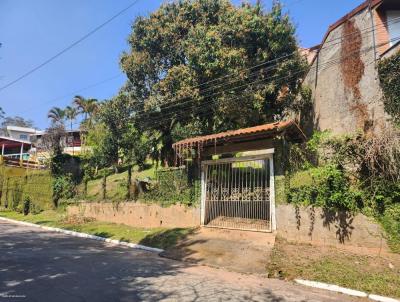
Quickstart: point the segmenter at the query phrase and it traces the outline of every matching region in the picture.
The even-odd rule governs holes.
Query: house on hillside
[[[26,141],[30,141],[30,137],[33,135],[40,133],[41,132],[33,128],[24,127],[16,126],[7,126],[7,136],[14,139],[22,140]]]
[[[320,45],[303,51],[310,63],[310,67],[303,83],[312,90],[312,97],[313,109],[303,121],[301,125],[306,134],[310,134],[314,129],[323,130],[329,129],[338,134],[352,132],[359,130],[370,131],[378,130],[384,127],[389,123],[390,117],[385,113],[382,98],[382,94],[378,77],[377,64],[382,58],[386,58],[400,50],[400,0],[368,0],[363,3],[330,26]]]
[[[72,155],[79,155],[82,151],[82,132],[79,130],[66,130],[64,135],[61,139],[61,144],[63,148],[64,153]],[[38,156],[43,157],[48,157],[48,150],[47,150],[49,146],[45,146],[43,138],[46,134],[46,132],[41,132],[31,136],[31,140],[35,145],[37,150]]]

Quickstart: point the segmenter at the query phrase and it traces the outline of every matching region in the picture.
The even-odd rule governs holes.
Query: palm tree
[[[62,109],[58,107],[54,107],[50,109],[47,116],[54,124],[60,123],[62,124],[64,120],[65,116],[65,111]]]
[[[68,106],[67,106],[64,111],[65,115],[65,118],[69,120],[70,122],[70,128],[71,132],[70,134],[72,142],[72,153],[74,156],[74,134],[72,131],[73,120],[77,117],[78,113],[78,109],[74,107]]]
[[[69,106],[67,106],[64,111],[65,118],[69,120],[70,122],[70,129],[72,132],[72,128],[73,120],[77,117],[78,113],[78,112],[77,108]]]
[[[87,99],[81,96],[78,95],[73,98],[73,103],[78,109],[80,113],[84,114],[85,117],[84,118],[85,122],[88,118],[88,116],[91,116],[96,111],[97,107],[97,99]]]

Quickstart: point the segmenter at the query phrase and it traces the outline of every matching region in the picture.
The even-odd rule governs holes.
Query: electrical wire
[[[137,4],[140,0],[135,0],[129,5],[102,23],[74,42],[57,53],[51,57],[35,67],[13,80],[0,88],[0,92],[1,91],[11,86],[35,72],[51,62],[62,55],[70,50],[88,38],[108,24],[118,17],[120,16],[132,7]]]

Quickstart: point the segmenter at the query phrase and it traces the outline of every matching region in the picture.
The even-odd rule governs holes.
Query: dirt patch
[[[365,66],[363,61],[361,59],[361,55],[362,37],[360,29],[356,26],[354,20],[349,20],[344,23],[343,28],[343,37],[341,51],[341,70],[343,77],[345,88],[352,91],[355,99],[360,99],[361,95],[359,87],[359,83],[364,73]]]
[[[277,239],[268,264],[268,276],[291,280],[296,278],[300,278],[330,283],[364,291],[371,293],[395,297],[400,297],[400,254],[386,254],[382,257],[366,255],[362,255],[341,250],[331,247],[318,247],[305,244],[298,244],[290,243],[278,237]]]
[[[93,222],[97,219],[90,217],[85,217],[81,215],[77,215],[73,214],[75,215],[68,215],[61,220],[62,223],[67,224],[75,225],[87,223],[92,222]]]
[[[251,232],[212,228],[199,228],[178,242],[176,246],[165,251],[161,256],[174,259],[215,267],[224,268],[232,271],[244,273],[261,274],[265,275],[267,262],[275,240],[275,235],[270,233]]]

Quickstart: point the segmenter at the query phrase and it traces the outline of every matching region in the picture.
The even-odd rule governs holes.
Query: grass
[[[85,221],[81,219],[75,219],[72,217],[67,217],[63,211],[58,211],[48,210],[35,215],[31,214],[25,215],[16,212],[8,211],[0,211],[0,216],[12,219],[43,225],[81,232],[99,236],[133,243],[137,243],[153,247],[165,249],[174,245],[182,238],[184,237],[193,230],[189,228],[175,228],[171,229],[161,228],[155,228],[149,229],[141,228],[137,228],[125,225],[98,221]]]
[[[107,194],[107,199],[112,200],[124,200],[126,197],[126,191],[127,171],[124,172],[113,174],[107,177],[107,188],[106,186]],[[87,199],[93,201],[98,201],[102,199],[102,178],[98,178],[88,182],[87,195]],[[133,168],[132,176],[132,180],[137,179],[151,178],[154,179],[155,177],[155,166],[149,164],[149,168],[139,172],[137,167]],[[79,191],[83,191],[83,187],[81,187]]]
[[[400,297],[400,256],[395,254],[383,257],[373,256],[367,256],[345,252],[336,248],[318,247],[302,244],[296,244],[287,242],[281,238],[277,238],[267,269],[269,274],[274,277],[278,277],[291,280],[297,278],[323,282],[334,284],[375,294],[394,297]]]

